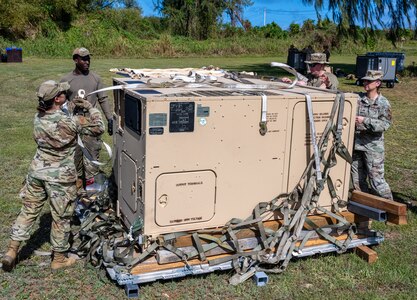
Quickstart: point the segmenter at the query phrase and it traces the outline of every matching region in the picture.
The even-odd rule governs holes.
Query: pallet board
[[[135,275],[164,270],[183,267],[186,265],[183,261],[159,264],[155,256],[144,261],[131,269],[131,274]],[[325,214],[309,216],[309,217],[317,226],[322,227],[328,225],[333,225],[339,223],[336,219]],[[363,224],[365,229],[367,230],[368,218],[345,211],[339,214],[347,220],[347,221],[352,223]],[[191,235],[187,235],[178,238],[173,244],[175,247],[180,248],[193,246],[193,241]],[[235,235],[239,240],[244,239],[256,238],[258,234],[256,230],[247,229],[243,229]],[[221,258],[231,255],[235,253],[224,253],[222,254],[214,255],[207,258],[204,262],[199,259],[192,259],[187,262],[190,266],[206,263],[212,259]],[[308,247],[324,245],[330,243],[321,237],[317,237],[306,242],[305,247]],[[264,226],[272,230],[278,230],[281,225],[282,227],[283,220],[271,220],[264,222]],[[333,233],[334,237],[338,240],[342,241],[347,238],[347,234],[338,235]],[[304,230],[312,230],[306,223],[304,226]],[[356,235],[355,238],[366,238],[366,235]],[[220,232],[212,234],[214,236],[221,236]],[[302,241],[297,241],[298,246]],[[207,242],[202,241],[203,244]]]
[[[131,270],[130,274],[137,275],[145,273],[171,269],[183,267],[187,265],[183,261],[166,264],[159,264],[154,257],[141,263],[136,266]],[[229,254],[225,254],[217,255],[211,257],[205,261],[202,261],[198,259],[192,259],[187,261],[188,265],[191,266],[197,265],[209,262],[211,260],[222,258],[233,255],[233,253]],[[305,247],[309,247],[322,245],[329,244],[329,242],[322,238],[318,238],[306,242]],[[338,239],[336,240],[342,241],[346,240],[348,234],[343,234],[334,238]],[[355,235],[354,238],[356,239],[365,238],[367,235]],[[297,247],[302,242],[297,242]]]
[[[388,214],[401,215],[401,216],[406,215],[407,209],[406,205],[401,203],[396,202],[392,200],[388,200],[374,195],[355,190],[352,194],[351,200],[358,203],[386,211]]]
[[[322,227],[328,225],[334,225],[338,223],[336,219],[329,216],[330,215],[322,214],[320,215],[313,215],[308,217],[319,227]],[[357,224],[363,222],[369,221],[369,218],[357,215],[354,214],[348,211],[340,212],[340,216],[344,217],[348,222]],[[180,237],[174,242],[174,246],[178,248],[182,247],[193,246],[193,241],[191,235],[189,235]],[[239,239],[254,237],[257,235],[257,231],[249,229],[243,229],[237,233],[236,236]],[[272,220],[264,222],[264,227],[276,231],[283,224],[283,220],[279,219],[280,220]],[[307,224],[304,224],[304,228],[302,229],[309,230],[313,229]],[[221,233],[213,233],[212,236],[217,237],[221,236]],[[203,245],[206,242],[202,241]]]
[[[370,264],[375,263],[378,258],[377,252],[367,246],[360,246],[355,248],[355,252],[359,257],[363,259]]]
[[[366,193],[360,191],[354,190],[352,194],[351,200],[364,205],[386,211],[387,215],[387,222],[398,225],[407,225],[407,207],[405,204],[396,202],[392,200],[388,200],[377,196]]]

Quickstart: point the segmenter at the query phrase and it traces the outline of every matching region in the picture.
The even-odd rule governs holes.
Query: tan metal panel
[[[279,90],[286,85],[267,82],[272,88],[264,91],[267,95],[267,131],[265,135],[259,133],[262,109],[261,91],[252,91],[214,87],[191,88],[180,87],[151,89],[145,85],[146,93],[127,91],[142,103],[142,133],[138,134],[128,128],[123,128],[114,136],[116,153],[126,152],[136,164],[136,173],[143,189],[137,200],[139,206],[137,213],[128,215],[120,205],[120,214],[127,225],[132,224],[138,216],[144,219],[144,234],[151,236],[166,233],[222,226],[232,218],[247,218],[259,202],[268,202],[278,195],[292,190],[306,166],[308,157],[313,154],[308,140],[309,132],[306,109],[305,96],[299,93],[307,92],[312,96],[317,132],[321,133],[332,107],[335,95],[324,91],[298,87],[292,90]],[[201,191],[187,189],[174,191],[173,184],[180,183],[182,174],[205,174],[208,169],[215,173],[215,208],[211,189],[200,198]],[[346,94],[343,140],[349,151],[353,146],[353,123],[356,110],[357,94]],[[346,199],[349,183],[350,166],[339,158],[337,166],[330,172],[340,198]],[[173,115],[169,103],[194,103],[186,108],[194,107],[194,113]],[[165,210],[161,205],[166,189],[174,196],[174,205]],[[122,165],[118,171],[118,183],[131,176]],[[326,188],[318,203],[327,207],[330,203],[330,197]],[[266,84],[263,80],[253,80],[255,84]],[[226,79],[220,79],[229,84],[237,83]],[[119,187],[119,201],[124,197]],[[178,127],[181,122],[185,124],[183,129]],[[194,199],[183,203],[181,199]],[[125,79],[119,79],[118,83],[123,83]],[[198,218],[202,218],[196,222],[191,218]],[[183,221],[170,223],[175,219]],[[171,118],[176,118],[174,126]],[[124,118],[118,114],[117,119]],[[162,82],[167,79],[157,79]]]
[[[136,164],[126,153],[122,153],[121,158],[121,169],[123,173],[122,181],[120,181],[121,201],[122,208],[127,209],[134,214],[137,210],[137,189],[138,191],[137,182],[138,184],[137,175],[137,168]]]
[[[314,154],[313,150],[310,127],[308,121],[306,105],[305,101],[300,101],[295,104],[293,108],[292,117],[291,144],[289,171],[288,176],[289,176],[287,189],[289,190],[297,184],[308,162]],[[339,156],[337,165],[332,168],[329,174],[335,185],[336,192],[343,199],[347,199],[349,184],[349,179],[350,165]],[[317,133],[316,140],[319,141],[330,115],[330,110],[334,101],[329,100],[325,101],[313,101],[313,111],[314,121]],[[348,148],[351,147],[353,140],[348,138],[354,127],[354,117],[350,123],[353,112],[351,102],[345,102],[342,139]],[[323,206],[331,206],[331,198],[328,189],[326,188],[320,198],[320,204]],[[328,148],[324,156],[327,157],[333,141],[332,135],[328,142]],[[323,171],[323,164],[321,168]]]
[[[209,221],[215,215],[216,176],[213,171],[207,170],[208,171],[187,172],[160,174],[156,180],[155,215],[155,221],[158,226],[170,226],[182,224],[205,222]]]
[[[269,121],[268,128],[269,132],[264,136],[260,136],[259,129],[261,102],[261,96],[241,99],[228,98],[222,99],[195,99],[195,103],[210,107],[210,116],[206,117],[205,125],[200,124],[200,118],[196,118],[194,132],[174,133],[167,132],[162,135],[148,135],[146,150],[147,171],[146,190],[154,189],[152,182],[160,174],[165,172],[186,171],[212,169],[217,175],[216,215],[208,222],[202,222],[200,226],[209,227],[222,226],[233,217],[245,218],[249,215],[256,204],[262,201],[270,201],[283,190],[283,181],[285,154],[287,114],[285,110],[286,100],[271,102],[268,115]],[[152,207],[145,204],[145,228],[147,232],[155,232],[160,233],[167,230],[156,225],[152,218]],[[149,112],[168,112],[169,101],[162,102],[148,102],[147,108]],[[188,230],[194,227],[176,224],[172,229],[176,231]],[[151,200],[148,193],[145,201],[148,205]],[[175,209],[182,210],[187,208],[179,206]]]

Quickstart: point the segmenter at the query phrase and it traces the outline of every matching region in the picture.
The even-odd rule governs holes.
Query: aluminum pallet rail
[[[135,275],[118,270],[117,266],[112,268],[106,268],[108,275],[121,286],[125,286],[125,289],[128,296],[134,296],[139,295],[139,284],[151,282],[159,280],[168,280],[193,275],[197,275],[220,271],[228,270],[233,268],[231,260],[229,261],[218,265],[212,266],[206,263],[192,266],[184,266],[184,267],[158,271]],[[293,253],[293,256],[299,258],[310,256],[317,254],[323,254],[332,252],[336,252],[339,248],[333,244],[326,244],[317,246],[305,247],[302,251]],[[348,250],[356,247],[380,244],[385,239],[375,232],[371,231],[375,236],[369,236],[365,238],[353,239],[348,246]]]

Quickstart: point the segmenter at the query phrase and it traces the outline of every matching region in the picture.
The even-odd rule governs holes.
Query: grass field
[[[385,232],[386,241],[375,248],[379,255],[379,260],[370,266],[352,253],[312,257],[291,262],[286,272],[280,275],[271,275],[267,287],[257,288],[250,280],[238,286],[229,286],[227,281],[232,273],[226,272],[142,285],[140,293],[144,299],[319,299],[327,298],[348,299],[415,299],[417,292],[417,223],[416,210],[409,210],[409,225],[399,226],[374,223],[375,227]],[[32,123],[37,103],[35,93],[40,83],[49,79],[57,80],[73,68],[72,60],[27,58],[22,64],[0,64],[0,256],[4,255],[10,227],[20,209],[20,202],[17,195],[36,148],[32,136]],[[0,272],[0,299],[121,299],[125,297],[124,290],[117,286],[103,274],[90,266],[85,267],[81,262],[75,268],[51,274],[49,267],[50,258],[33,255],[36,249],[49,250],[49,232],[50,216],[45,208],[33,237],[21,251],[20,262],[12,274]],[[417,199],[417,92],[417,79],[405,78],[392,89],[383,88],[382,93],[390,100],[393,110],[394,123],[386,134],[386,176],[397,199]],[[109,72],[109,68],[159,68],[213,65],[223,68],[269,73],[275,71],[268,67],[270,61],[285,61],[284,57],[256,57],[234,58],[148,59],[92,60],[92,69],[101,75],[106,85],[110,85],[113,74]],[[349,73],[354,70],[355,56],[331,56],[336,68],[340,67]],[[354,85],[354,81],[341,80],[341,89],[345,91],[359,91],[363,88]],[[408,57],[407,62],[416,61],[416,57]]]

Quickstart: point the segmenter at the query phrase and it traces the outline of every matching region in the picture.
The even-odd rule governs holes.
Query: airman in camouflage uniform
[[[392,199],[392,194],[389,186],[384,177],[384,132],[390,127],[392,120],[390,102],[378,92],[383,75],[381,71],[368,71],[365,77],[362,78],[366,94],[361,93],[358,102],[358,109],[356,119],[355,144],[353,153],[352,176],[355,189],[374,194],[383,198]]]
[[[69,266],[75,263],[74,258],[66,258],[65,253],[69,248],[70,221],[74,211],[76,192],[75,184],[77,177],[74,161],[74,153],[78,134],[96,136],[103,133],[104,127],[100,112],[87,101],[80,98],[74,100],[74,104],[88,110],[90,114],[88,119],[82,116],[69,116],[60,109],[66,100],[66,92],[69,87],[69,83],[57,83],[53,81],[46,81],[41,85],[37,94],[39,99],[38,111],[34,120],[34,138],[37,145],[37,151],[31,163],[25,184],[20,193],[23,203],[20,213],[12,227],[10,238],[9,249],[2,261],[4,270],[9,271],[14,267],[20,242],[28,240],[30,236],[30,232],[46,201],[49,197],[52,217],[51,233],[50,238],[54,255],[51,265],[52,270]]]
[[[325,53],[312,53],[309,61],[304,62],[309,65],[310,72],[307,76],[308,79],[307,84],[309,86],[333,90],[337,90],[339,83],[337,77],[333,74],[329,72],[325,71],[325,65],[328,64]]]
[[[337,90],[339,83],[337,77],[333,74],[329,72],[325,71],[325,67],[328,63],[326,60],[326,53],[311,53],[309,61],[305,61],[309,66],[310,73],[306,77],[302,76],[302,77],[298,83],[300,85],[305,85],[325,89]],[[280,79],[286,83],[292,83],[292,80],[286,77]]]

